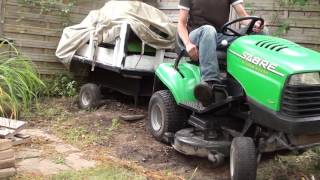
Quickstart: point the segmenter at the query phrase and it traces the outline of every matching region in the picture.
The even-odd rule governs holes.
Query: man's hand
[[[234,6],[233,7],[238,15],[241,17],[246,17],[250,15],[246,12],[246,11],[244,7],[243,3],[239,3]],[[264,26],[265,25],[261,25],[261,21],[257,21],[254,26],[253,28],[253,32],[259,33],[263,30]],[[244,20],[246,21],[242,21],[241,24],[245,25],[249,25],[251,22],[251,20]]]
[[[259,33],[263,30],[264,26],[264,25],[261,24],[261,21],[257,21],[254,26],[253,29],[254,32]]]
[[[199,55],[197,46],[191,43],[188,43],[186,46],[186,50],[192,60],[197,61],[199,59]]]

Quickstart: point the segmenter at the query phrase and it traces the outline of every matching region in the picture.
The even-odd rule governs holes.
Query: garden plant
[[[21,54],[18,50],[13,43],[8,40],[0,38],[0,116],[12,118],[17,118],[19,110],[25,110],[29,108],[33,101],[37,99],[39,90],[44,88],[45,84],[41,81],[39,76],[33,64],[29,58]]]

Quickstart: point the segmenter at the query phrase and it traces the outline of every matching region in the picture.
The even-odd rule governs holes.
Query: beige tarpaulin
[[[146,44],[157,49],[170,49],[174,48],[176,28],[174,25],[164,13],[153,7],[142,2],[136,1],[109,1],[100,9],[91,11],[89,14],[80,24],[65,28],[55,54],[68,67],[73,56],[79,48],[89,41],[90,37],[90,34],[93,34],[95,40],[99,42],[103,41],[105,43],[112,43],[119,36],[121,24],[127,22],[138,37]],[[158,34],[166,34],[166,36],[160,35]],[[157,28],[157,32],[153,30]],[[159,31],[162,33],[157,33]]]

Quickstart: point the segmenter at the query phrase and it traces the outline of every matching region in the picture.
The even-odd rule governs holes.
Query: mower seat
[[[219,65],[224,66],[226,66],[226,60],[227,56],[226,51],[226,47],[221,45],[218,45],[217,52],[217,56]],[[182,53],[183,53],[182,57],[189,57],[188,53],[186,53],[185,48],[185,46],[177,32],[176,39],[176,52],[178,55]],[[199,65],[199,61],[187,61],[192,64]]]

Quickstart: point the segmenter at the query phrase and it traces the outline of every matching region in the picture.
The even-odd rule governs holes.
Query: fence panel
[[[59,62],[55,56],[55,50],[58,44],[64,26],[67,20],[69,24],[74,24],[78,23],[87,15],[90,10],[95,9],[102,6],[105,1],[98,0],[94,3],[87,1],[80,1],[71,11],[69,21],[57,10],[53,10],[49,12],[45,12],[41,13],[40,7],[34,7],[22,4],[15,0],[2,0],[0,4],[0,35],[5,37],[14,41],[17,46],[22,52],[24,55],[28,56],[32,59],[40,74],[45,75],[59,74],[67,72],[66,68]]]
[[[27,6],[17,2],[17,0],[1,0],[0,5],[0,35],[10,39],[14,40],[23,53],[29,56],[33,61],[41,74],[54,74],[66,72],[65,66],[58,62],[54,54],[62,32],[66,20],[59,11],[54,10],[46,13],[41,13],[40,8]],[[283,37],[303,45],[314,49],[320,51],[320,0],[308,0],[306,5],[284,5],[279,3],[279,0],[265,0],[263,1],[245,0],[245,5],[248,11],[252,14],[264,17],[271,32],[275,35]],[[71,11],[69,20],[71,24],[79,23],[88,13],[92,9],[96,9],[103,6],[106,0],[95,0],[93,4],[92,1],[80,1]],[[164,11],[174,22],[177,22],[178,14],[178,4],[179,0],[144,0]]]

